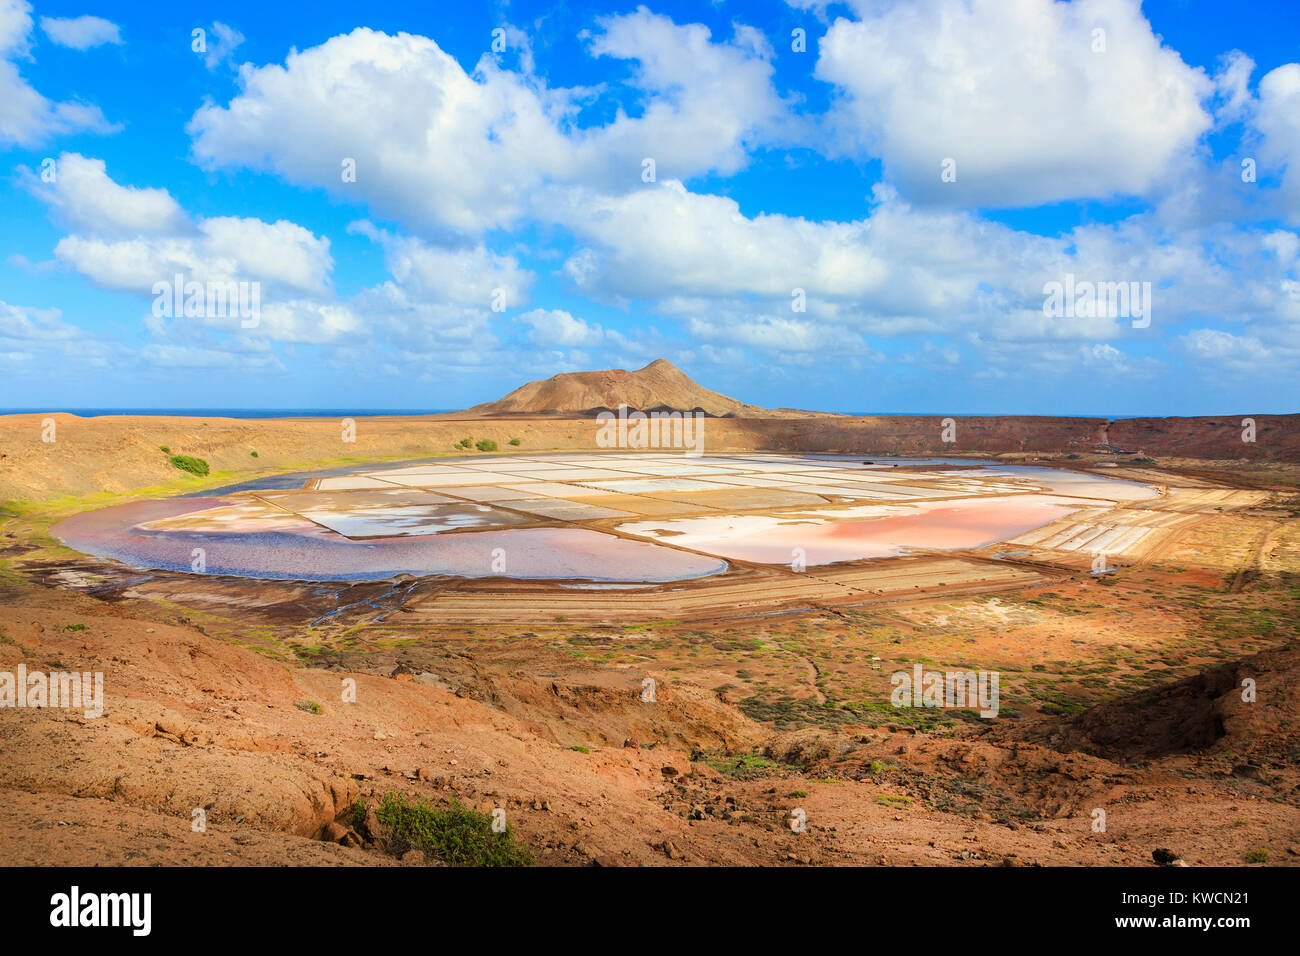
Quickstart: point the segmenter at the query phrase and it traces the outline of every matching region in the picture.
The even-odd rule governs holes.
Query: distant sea
[[[94,417],[127,415],[146,416],[170,416],[256,419],[271,418],[327,418],[381,416],[422,416],[457,411],[457,409],[269,409],[202,408],[28,408],[24,409],[0,409],[0,415],[17,414],[48,414],[54,412],[73,414],[82,417]]]
[[[274,409],[203,408],[0,408],[0,415],[66,413],[84,417],[132,415],[145,416],[170,416],[256,419],[271,418],[328,418],[382,416],[422,416],[460,411],[462,409],[301,409],[286,408]],[[989,413],[963,413],[959,417],[1045,417],[1123,419],[1161,416],[1153,414],[1136,415],[1011,412]],[[856,417],[882,416],[905,417],[938,417],[952,413],[879,411],[871,412],[852,411],[840,413]]]

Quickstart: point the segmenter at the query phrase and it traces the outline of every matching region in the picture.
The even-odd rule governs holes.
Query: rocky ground
[[[383,837],[352,818],[352,806],[397,791],[441,804],[453,799],[489,812],[499,807],[541,864],[1151,864],[1153,851],[1168,849],[1188,864],[1242,864],[1265,850],[1272,864],[1300,863],[1300,824],[1296,685],[1300,655],[1294,648],[1272,651],[1136,697],[1099,705],[1070,718],[1051,717],[933,735],[907,728],[773,730],[688,682],[661,673],[656,703],[642,703],[639,684],[622,671],[545,662],[549,676],[480,668],[474,681],[372,660],[370,667],[290,664],[209,636],[155,605],[110,604],[70,591],[9,584],[0,611],[0,669],[103,671],[108,705],[99,719],[54,709],[0,711],[0,855],[5,863],[199,863],[382,864],[402,862],[384,851]],[[1241,702],[1238,677],[1251,674],[1261,690],[1256,704]],[[346,677],[356,681],[355,704],[340,699]],[[619,739],[622,745],[581,746],[561,741]],[[794,810],[803,810],[807,832],[791,831]],[[1095,809],[1106,810],[1106,832],[1093,831]],[[206,817],[206,833],[191,829],[198,808]]]

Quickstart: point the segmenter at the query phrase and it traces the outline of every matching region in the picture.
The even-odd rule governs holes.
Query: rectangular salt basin
[[[316,482],[316,490],[325,491],[359,490],[379,488],[393,488],[395,483],[361,475],[352,475],[320,478]]]
[[[614,493],[603,489],[589,488],[567,483],[548,481],[540,481],[532,483],[503,486],[503,491],[507,493],[509,498],[519,498],[521,494],[529,497],[536,496],[559,498],[590,497],[600,495],[608,495]]]
[[[694,490],[724,490],[718,483],[691,479],[665,478],[651,478],[649,479],[627,479],[616,481],[600,481],[583,483],[591,486],[621,493],[636,494],[655,492],[687,491]]]
[[[631,517],[631,513],[614,509],[560,499],[540,500],[500,501],[501,506],[546,518],[576,521],[604,518]]]
[[[341,510],[354,507],[405,506],[448,503],[456,500],[445,495],[420,489],[387,485],[382,489],[347,492],[309,491],[281,492],[258,492],[251,497],[273,504],[287,511],[294,512],[310,508],[323,508],[329,510]]]
[[[546,473],[545,480],[551,481],[579,481],[585,484],[589,481],[632,477],[629,473],[606,469],[596,468],[574,468],[570,469],[559,469]]]
[[[1035,495],[1008,498],[967,499],[949,502],[921,502],[911,505],[873,505],[781,515],[725,515],[630,522],[617,526],[619,531],[726,558],[766,564],[789,564],[799,555],[809,566],[900,554],[911,548],[942,549],[971,549],[1000,541],[1060,518],[1085,505],[1081,500]]]
[[[530,486],[474,486],[456,486],[448,490],[448,494],[456,497],[478,502],[493,502],[511,499],[516,499],[531,492],[526,490],[520,490]]]
[[[861,486],[855,487],[817,484],[819,485],[789,485],[786,490],[807,492],[807,493],[875,500],[905,500],[910,496],[891,493],[865,488]]]
[[[432,475],[443,474],[467,474],[467,469],[454,465],[443,465],[423,464],[397,467],[393,468],[380,468],[363,470],[356,473],[374,477],[381,477],[393,475],[426,474]]]
[[[346,511],[311,510],[302,512],[302,516],[349,538],[437,534],[449,530],[467,528],[495,528],[526,523],[526,518],[485,506],[455,504],[390,508],[359,509]]]
[[[395,484],[413,487],[450,487],[458,485],[475,486],[488,482],[505,482],[522,480],[513,476],[491,472],[464,470],[455,474],[434,474],[420,473],[397,476],[393,476],[390,480]]]
[[[638,466],[639,473],[649,476],[680,476],[703,475],[717,473],[716,469],[709,468],[688,462],[681,463],[677,462],[670,463],[647,463]]]
[[[818,495],[794,492],[784,489],[750,488],[733,488],[717,491],[681,492],[657,492],[647,493],[647,497],[702,506],[718,510],[745,510],[783,508],[806,506],[824,506],[828,503]]]
[[[568,463],[523,457],[513,459],[475,462],[466,464],[465,467],[510,472],[522,469],[544,471],[574,468],[572,464]]]
[[[716,477],[709,477],[710,481],[721,484],[744,487],[787,487],[796,482],[803,483],[802,476],[759,476],[747,475],[725,476],[721,475]]]

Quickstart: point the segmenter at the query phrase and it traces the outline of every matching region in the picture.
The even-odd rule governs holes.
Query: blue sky
[[[1300,303],[1300,13],[1293,3],[971,0],[621,4],[317,4],[309,11],[255,4],[0,3],[0,407],[453,408],[494,398],[529,379],[585,368],[636,367],[665,356],[706,386],[767,406],[944,414],[1197,414],[1297,412]],[[177,276],[203,290],[236,282],[259,295],[254,319],[209,308],[161,316],[154,285]],[[1098,308],[1045,309],[1052,282],[1133,291]]]

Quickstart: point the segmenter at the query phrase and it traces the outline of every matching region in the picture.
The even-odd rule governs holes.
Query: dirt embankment
[[[196,486],[169,462],[169,453],[197,456],[233,481],[317,463],[419,458],[458,453],[454,446],[464,438],[494,440],[502,451],[521,453],[598,447],[599,425],[593,418],[471,418],[456,416],[358,418],[352,422],[329,419],[237,419],[136,416],[85,418],[61,413],[0,416],[0,500],[131,492],[166,484]],[[709,418],[702,433],[705,451],[767,450],[878,455],[1061,455],[1089,453],[1105,439],[1105,419],[1050,417],[954,418],[950,429],[943,418],[878,416],[774,419]],[[1110,443],[1140,454],[1198,455],[1204,458],[1300,461],[1300,416],[1259,416],[1256,443],[1242,443],[1239,419],[1148,419],[1111,423]]]
[[[1110,426],[1110,442],[1119,447],[1139,450],[1143,455],[1214,459],[1242,459],[1254,461],[1300,461],[1300,415],[1245,415],[1232,416],[1145,418],[1115,420]]]

